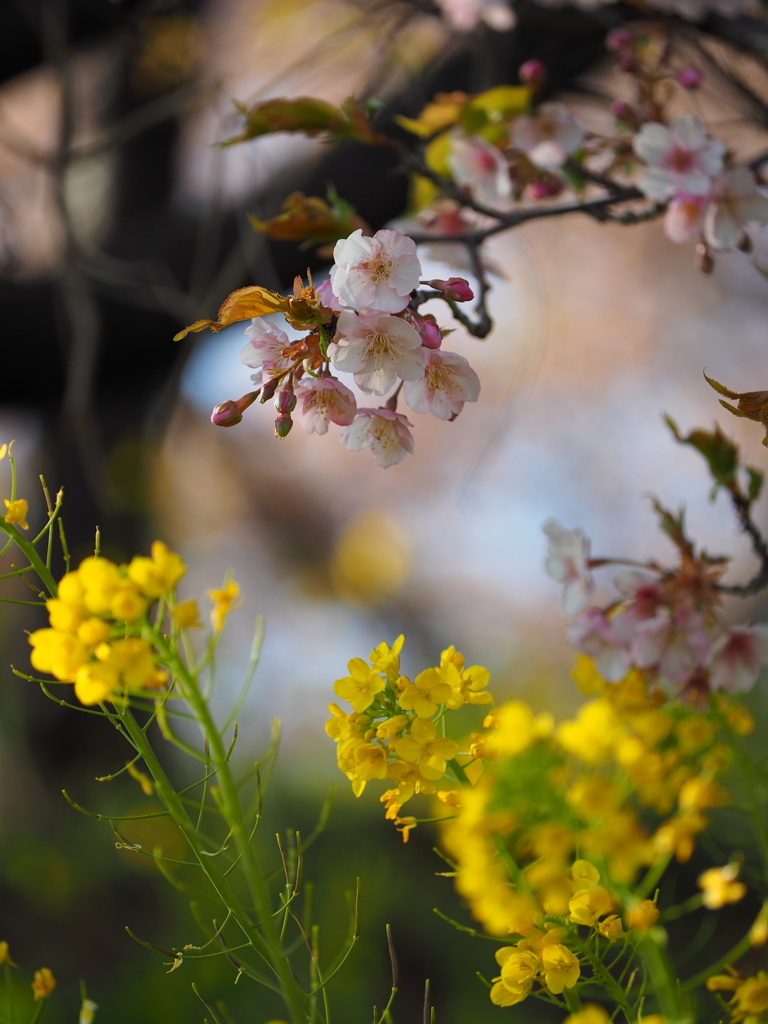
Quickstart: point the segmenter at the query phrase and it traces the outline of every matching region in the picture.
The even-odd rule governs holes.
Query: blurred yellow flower
[[[12,960],[9,953],[9,945],[7,941],[0,941],[0,965],[6,963],[14,967],[18,967]],[[5,455],[4,450],[1,456],[0,454],[0,459]],[[3,446],[4,449],[7,446]]]
[[[197,603],[194,598],[180,603],[171,611],[171,616],[175,624],[181,629],[198,628],[202,628],[202,623],[199,616],[199,611]]]
[[[5,522],[12,524],[18,524],[22,529],[27,530],[29,529],[26,519],[28,508],[28,502],[23,499],[19,499],[12,501],[4,498],[4,502],[6,507]]]
[[[239,586],[235,580],[228,580],[223,588],[209,590],[208,595],[214,606],[210,614],[214,632],[220,632],[223,628],[224,624],[229,613],[239,602]]]
[[[697,884],[703,891],[703,904],[709,909],[718,909],[726,904],[739,901],[746,895],[747,889],[744,884],[736,880],[738,875],[738,865],[732,863],[720,868],[714,867],[705,871],[699,875]]]
[[[56,986],[56,981],[50,969],[43,967],[36,971],[31,986],[33,990],[35,1000],[46,999],[51,995]]]

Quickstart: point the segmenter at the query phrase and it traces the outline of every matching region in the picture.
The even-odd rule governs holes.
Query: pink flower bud
[[[284,439],[290,432],[293,426],[293,422],[290,413],[279,414],[275,421],[275,436],[279,438]]]
[[[297,402],[296,397],[292,390],[284,388],[277,393],[274,404],[278,413],[283,414],[291,413],[295,409]]]
[[[457,277],[453,277],[446,280],[440,279],[436,279],[423,282],[444,294],[447,299],[459,302],[470,301],[474,298],[474,294],[469,284],[465,279]]]
[[[609,31],[606,37],[605,43],[608,50],[617,54],[631,52],[634,48],[634,37],[626,28],[616,28]]]
[[[443,340],[441,332],[437,324],[431,320],[425,319],[419,324],[415,325],[421,337],[423,347],[432,350],[440,348]]]
[[[211,415],[211,422],[217,426],[230,427],[242,421],[242,414],[233,400],[227,400],[215,406]]]
[[[532,182],[527,188],[527,193],[533,200],[541,200],[559,195],[565,187],[563,182],[557,179],[541,180]]]
[[[616,119],[626,125],[633,128],[637,128],[637,115],[633,108],[628,104],[622,101],[613,101],[610,107],[611,112]]]
[[[235,425],[242,421],[242,413],[255,401],[259,394],[259,390],[247,394],[236,401],[231,400],[227,400],[215,406],[211,415],[211,421],[214,425],[228,427]]]
[[[623,70],[628,73],[634,73],[637,69],[637,63],[634,57],[631,53],[620,53],[617,58],[617,65]]]
[[[520,82],[529,86],[536,91],[540,90],[546,79],[547,75],[546,69],[542,62],[536,59],[531,59],[522,64],[518,72]]]
[[[275,379],[270,379],[264,383],[262,389],[261,400],[262,404],[271,399],[274,395],[277,389],[279,381]]]
[[[680,86],[687,89],[696,89],[700,86],[703,76],[698,69],[691,66],[687,66],[679,71],[675,77],[675,79]]]

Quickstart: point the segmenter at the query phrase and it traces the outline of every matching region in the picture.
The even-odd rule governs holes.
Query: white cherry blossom
[[[413,381],[423,376],[426,358],[420,335],[414,327],[399,317],[378,313],[357,314],[351,311],[345,311],[339,314],[336,339],[328,348],[328,356],[336,369],[353,373],[356,384],[367,394],[383,395],[391,389],[398,379]]]
[[[567,631],[569,641],[574,648],[583,652],[592,658],[600,675],[609,682],[617,682],[625,676],[631,666],[630,650],[621,632],[615,629],[613,621],[607,617],[603,611],[597,608],[588,608],[569,624]]]
[[[561,602],[563,613],[568,617],[576,615],[587,607],[594,585],[588,563],[590,555],[590,542],[581,529],[565,529],[557,521],[550,519],[544,524],[543,531],[549,540],[544,570],[556,581],[564,584]]]
[[[657,122],[646,123],[633,139],[633,148],[637,156],[645,162],[646,168],[638,180],[638,187],[648,197],[655,200],[665,200],[677,193],[687,193],[691,195],[709,195],[713,179],[722,171],[725,148],[721,142],[710,138],[697,115],[686,115],[675,119],[670,127]]]
[[[447,163],[455,182],[468,190],[477,202],[487,207],[496,208],[511,196],[512,184],[506,159],[498,148],[479,136],[469,134],[459,129],[455,129],[449,134],[450,146],[447,157]]]
[[[712,645],[712,663],[710,667],[710,684],[713,690],[723,690],[733,692],[745,692],[751,689],[759,674],[761,666],[768,663],[768,626],[761,624],[752,626],[738,626],[732,627]]]
[[[346,239],[339,240],[334,249],[334,262],[330,275],[332,290],[343,306],[354,309],[366,309],[392,313],[399,312],[408,305],[410,292],[419,286],[421,267],[413,240],[396,230],[381,229],[372,237],[364,236],[361,229],[357,229]]]
[[[343,384],[335,378],[326,378],[304,377],[296,384],[295,391],[299,403],[296,415],[303,429],[308,433],[326,434],[331,421],[344,427],[352,423],[356,412],[356,403],[353,393]]]
[[[685,683],[697,669],[703,666],[709,653],[709,644],[704,622],[700,613],[692,609],[683,608],[672,611],[664,610],[654,617],[639,623],[632,644],[632,659],[639,668],[656,668],[667,681],[674,685]]]
[[[762,225],[768,222],[768,199],[758,188],[754,174],[747,168],[741,167],[727,171],[714,182],[704,220],[704,230],[705,238],[713,248],[724,250],[736,248],[745,236],[745,227],[749,225]]]
[[[425,350],[426,365],[423,376],[417,380],[404,383],[403,395],[408,406],[416,413],[431,413],[439,419],[450,420],[456,417],[462,410],[465,402],[473,402],[477,400],[480,390],[480,381],[466,359],[457,354],[440,350]]]
[[[240,359],[241,363],[252,368],[262,368],[266,371],[284,369],[292,365],[291,360],[282,357],[283,350],[291,344],[288,335],[275,324],[262,318],[255,318],[245,332],[250,339],[247,345],[241,350]]]
[[[372,451],[375,463],[382,468],[398,463],[409,453],[413,453],[413,438],[409,429],[413,426],[404,415],[387,409],[377,409],[363,408],[358,410],[354,422],[342,431],[340,440],[350,451],[360,450],[367,447]]]
[[[542,104],[534,114],[518,116],[512,125],[511,140],[513,145],[526,154],[533,164],[545,170],[555,171],[565,163],[568,157],[580,149],[584,141],[584,133],[576,120],[567,108],[559,102],[548,102]]]

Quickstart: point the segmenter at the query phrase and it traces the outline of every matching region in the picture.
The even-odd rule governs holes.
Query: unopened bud
[[[275,379],[270,379],[262,386],[261,393],[261,400],[262,404],[270,400],[274,396],[278,386],[279,381]]]
[[[533,200],[541,200],[559,195],[563,190],[565,186],[563,181],[553,178],[548,180],[540,180],[532,182],[527,188],[527,193]]]
[[[608,50],[617,54],[631,52],[634,48],[634,36],[625,28],[618,27],[610,30],[606,36],[605,45]]]
[[[701,272],[708,275],[712,273],[714,268],[714,260],[710,252],[704,243],[699,243],[696,247],[695,262],[697,269]]]
[[[638,127],[638,120],[636,112],[630,105],[622,101],[613,101],[610,106],[611,112],[616,119],[629,127],[634,128]]]
[[[675,77],[678,84],[687,89],[696,89],[700,86],[703,76],[699,70],[693,67],[689,66],[680,70]]]
[[[545,67],[542,62],[536,59],[532,59],[523,63],[520,67],[518,73],[520,82],[529,86],[536,91],[540,90],[547,78],[547,72]]]
[[[637,63],[634,57],[631,53],[620,53],[617,57],[617,65],[623,70],[628,73],[634,73],[637,69]]]
[[[283,414],[289,414],[295,409],[297,402],[294,392],[288,388],[284,388],[277,393],[274,404],[278,413]]]
[[[286,438],[290,432],[293,426],[293,422],[290,413],[285,413],[278,416],[275,420],[275,436],[282,439]]]
[[[443,338],[440,329],[435,321],[426,318],[416,326],[422,341],[422,346],[429,349],[438,349],[441,347]]]
[[[435,279],[424,282],[444,294],[447,299],[458,302],[471,301],[474,297],[474,293],[469,284],[465,279],[457,277],[453,277],[446,280],[440,279]]]
[[[256,390],[243,396],[237,400],[227,400],[215,406],[211,415],[211,422],[218,426],[229,427],[241,422],[243,413],[256,399],[260,392]]]

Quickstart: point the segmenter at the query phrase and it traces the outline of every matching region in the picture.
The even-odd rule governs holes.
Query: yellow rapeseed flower
[[[233,580],[228,580],[223,588],[215,588],[208,591],[208,595],[214,606],[211,612],[211,620],[214,632],[220,632],[223,628],[226,619],[231,610],[237,605],[239,597],[239,585]]]
[[[703,891],[703,905],[709,909],[718,909],[728,903],[738,902],[747,894],[747,887],[737,879],[739,869],[737,864],[732,863],[720,868],[714,867],[705,871],[699,875],[697,884]]]
[[[198,628],[202,628],[202,623],[199,616],[199,611],[197,603],[194,598],[180,603],[173,608],[171,612],[171,616],[175,624],[181,629]]]
[[[602,1007],[596,1004],[586,1002],[580,1010],[575,1013],[568,1016],[563,1022],[563,1024],[608,1024],[610,1018],[606,1010]]]
[[[544,977],[547,988],[555,995],[561,994],[565,988],[572,988],[576,983],[580,974],[580,967],[578,959],[568,948],[561,944],[546,945],[542,951],[542,960]]]
[[[636,931],[643,932],[649,931],[658,918],[659,912],[654,902],[650,898],[629,906],[625,914],[625,920],[628,927]]]
[[[348,663],[349,676],[336,680],[333,686],[336,695],[350,703],[355,711],[364,712],[371,706],[379,693],[385,688],[385,682],[376,668],[371,668],[362,658],[353,658]]]
[[[79,1019],[79,1024],[93,1024],[95,1017],[95,1012],[98,1008],[98,1005],[92,1000],[87,998],[82,1001]]]
[[[19,966],[13,962],[10,956],[9,949],[9,945],[7,941],[0,941],[0,965],[7,963],[9,966],[16,967]],[[3,457],[0,454],[0,459]]]
[[[18,499],[11,501],[3,499],[6,507],[5,520],[6,523],[17,524],[24,530],[28,530],[29,527],[26,521],[26,517],[28,510],[28,502],[23,499]]]
[[[33,990],[35,1000],[46,999],[51,995],[56,986],[56,981],[50,969],[43,967],[36,971],[31,986]]]

